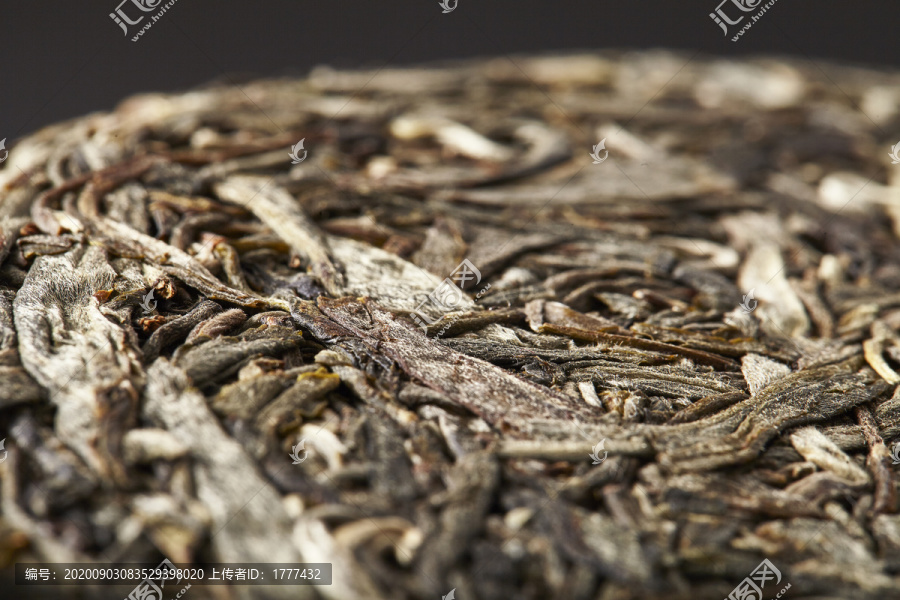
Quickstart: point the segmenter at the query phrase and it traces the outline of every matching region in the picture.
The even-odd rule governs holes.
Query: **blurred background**
[[[771,54],[895,67],[900,61],[896,29],[900,8],[896,2],[814,2],[810,0],[780,0],[735,43],[709,17],[721,0],[619,2],[574,0],[561,3],[520,0],[459,1],[457,10],[443,15],[438,0],[403,0],[390,3],[355,0],[268,0],[261,2],[179,0],[135,43],[109,17],[122,0],[95,0],[84,2],[16,2],[5,0],[0,22],[3,51],[0,61],[0,138],[8,138],[7,147],[18,138],[51,123],[98,110],[110,110],[122,99],[137,92],[185,90],[216,79],[236,82],[258,76],[302,75],[318,64],[345,67],[373,67],[482,56],[583,49],[667,47],[724,56]],[[122,10],[141,15],[128,1]]]

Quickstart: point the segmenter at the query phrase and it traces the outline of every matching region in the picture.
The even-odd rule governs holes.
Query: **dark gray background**
[[[392,3],[354,0],[282,0],[248,1],[179,0],[138,42],[132,42],[108,16],[121,0],[91,0],[87,2],[4,1],[0,17],[0,83],[0,138],[15,139],[53,122],[94,111],[111,109],[122,99],[136,92],[184,90],[226,76],[235,77],[303,74],[316,65],[379,67],[384,64],[406,64],[430,60],[569,49],[670,47],[718,55],[787,54],[815,60],[827,59],[871,65],[900,65],[897,28],[900,5],[895,1],[836,2],[780,0],[737,42],[730,42],[708,16],[720,0],[662,1],[571,0],[564,2],[525,0],[460,0],[456,11],[443,15],[437,0],[396,0]]]

